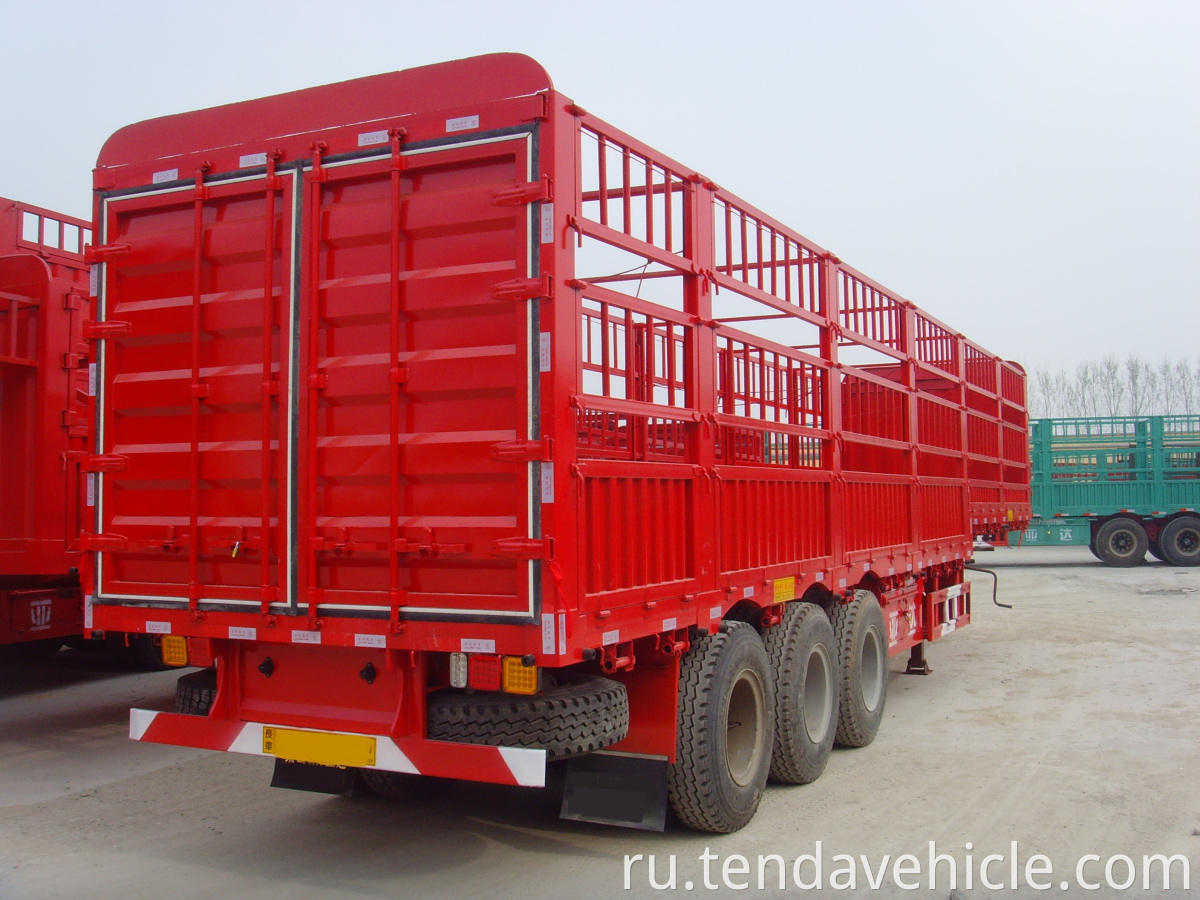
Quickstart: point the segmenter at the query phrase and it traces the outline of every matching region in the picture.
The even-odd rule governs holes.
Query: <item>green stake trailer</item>
[[[1200,415],[1039,419],[1031,422],[1031,453],[1034,520],[1025,532],[1010,534],[1010,544],[1087,545],[1098,558],[1110,566],[1127,567],[1143,563],[1147,550],[1158,559],[1177,566],[1196,566],[1200,559]]]

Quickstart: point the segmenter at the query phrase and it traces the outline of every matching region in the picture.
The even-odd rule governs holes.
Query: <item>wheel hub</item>
[[[729,700],[726,734],[726,745],[729,774],[734,782],[740,786],[751,784],[759,767],[764,748],[765,700],[763,686],[757,673],[747,667],[739,671],[734,681]]]
[[[824,646],[818,645],[811,652],[806,667],[804,687],[804,726],[810,740],[815,744],[820,744],[825,738],[831,724],[831,714],[834,700],[832,668],[828,654]]]
[[[874,712],[880,703],[883,693],[883,680],[886,670],[885,657],[879,634],[872,628],[867,633],[863,646],[861,670],[861,686],[863,705],[868,712]]]
[[[1122,556],[1128,556],[1135,550],[1136,542],[1133,535],[1126,531],[1119,531],[1114,534],[1110,541],[1110,546],[1115,553]]]

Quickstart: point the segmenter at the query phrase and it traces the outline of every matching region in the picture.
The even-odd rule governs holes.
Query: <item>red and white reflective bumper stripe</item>
[[[404,773],[544,788],[546,752],[540,749],[486,746],[426,740],[415,738],[396,740],[386,736],[372,735],[376,742],[376,764],[368,768]],[[263,728],[276,726],[259,723],[214,719],[202,716],[160,712],[133,708],[130,712],[130,736],[131,740],[265,756]],[[318,732],[326,734],[353,734],[346,732]]]

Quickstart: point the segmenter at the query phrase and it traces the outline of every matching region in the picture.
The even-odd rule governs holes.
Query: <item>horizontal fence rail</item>
[[[630,523],[639,523],[632,498],[643,489],[656,509],[696,516],[686,536],[674,526],[645,536],[650,543],[671,542],[670,560],[682,560],[680,548],[701,546],[705,532],[714,532],[720,573],[800,563],[839,565],[846,554],[923,554],[923,548],[1018,526],[1029,517],[1029,465],[1024,370],[989,353],[812,242],[706,179],[582,111],[576,113],[581,187],[573,228],[584,260],[599,246],[615,259],[575,282],[580,346],[573,414],[588,517],[599,527],[597,503],[618,502]],[[589,590],[615,591],[689,576],[673,562],[658,572],[642,563],[601,584],[589,574]],[[674,465],[692,489],[663,480],[663,464]],[[597,465],[625,465],[620,478]],[[582,540],[600,540],[585,526]]]

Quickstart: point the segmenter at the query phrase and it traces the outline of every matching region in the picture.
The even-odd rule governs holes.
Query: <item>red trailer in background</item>
[[[95,431],[86,464],[95,484],[84,585],[97,627],[161,636],[169,660],[207,667],[180,679],[176,712],[132,711],[133,739],[276,756],[275,784],[339,792],[364,782],[385,795],[402,794],[425,775],[542,786],[547,759],[571,758],[563,815],[660,828],[667,798],[683,822],[703,830],[734,831],[753,816],[767,778],[798,784],[818,777],[834,743],[869,744],[883,716],[890,655],[910,652],[910,671],[925,671],[923,646],[971,622],[971,593],[963,575],[974,536],[1023,528],[1030,514],[1024,374],[713,182],[602,121],[558,93],[533,59],[500,53],[133,124],[106,142],[95,173],[96,202]]]
[[[89,315],[88,269],[83,258],[83,246],[90,241],[90,223],[0,197],[0,423],[4,438],[0,445],[0,643],[6,655],[28,658],[52,655],[68,638],[82,636],[83,610],[78,577],[83,510],[77,466],[88,447],[88,352],[82,337],[83,322]]]
[[[51,657],[68,641],[102,636],[118,658],[148,669],[162,667],[156,637],[95,632],[85,616],[79,576],[82,557],[79,540],[92,494],[88,478],[90,377],[87,321],[90,316],[89,270],[83,250],[91,241],[91,223],[23,203],[0,198],[0,424],[4,438],[0,445],[0,655],[27,660]]]

